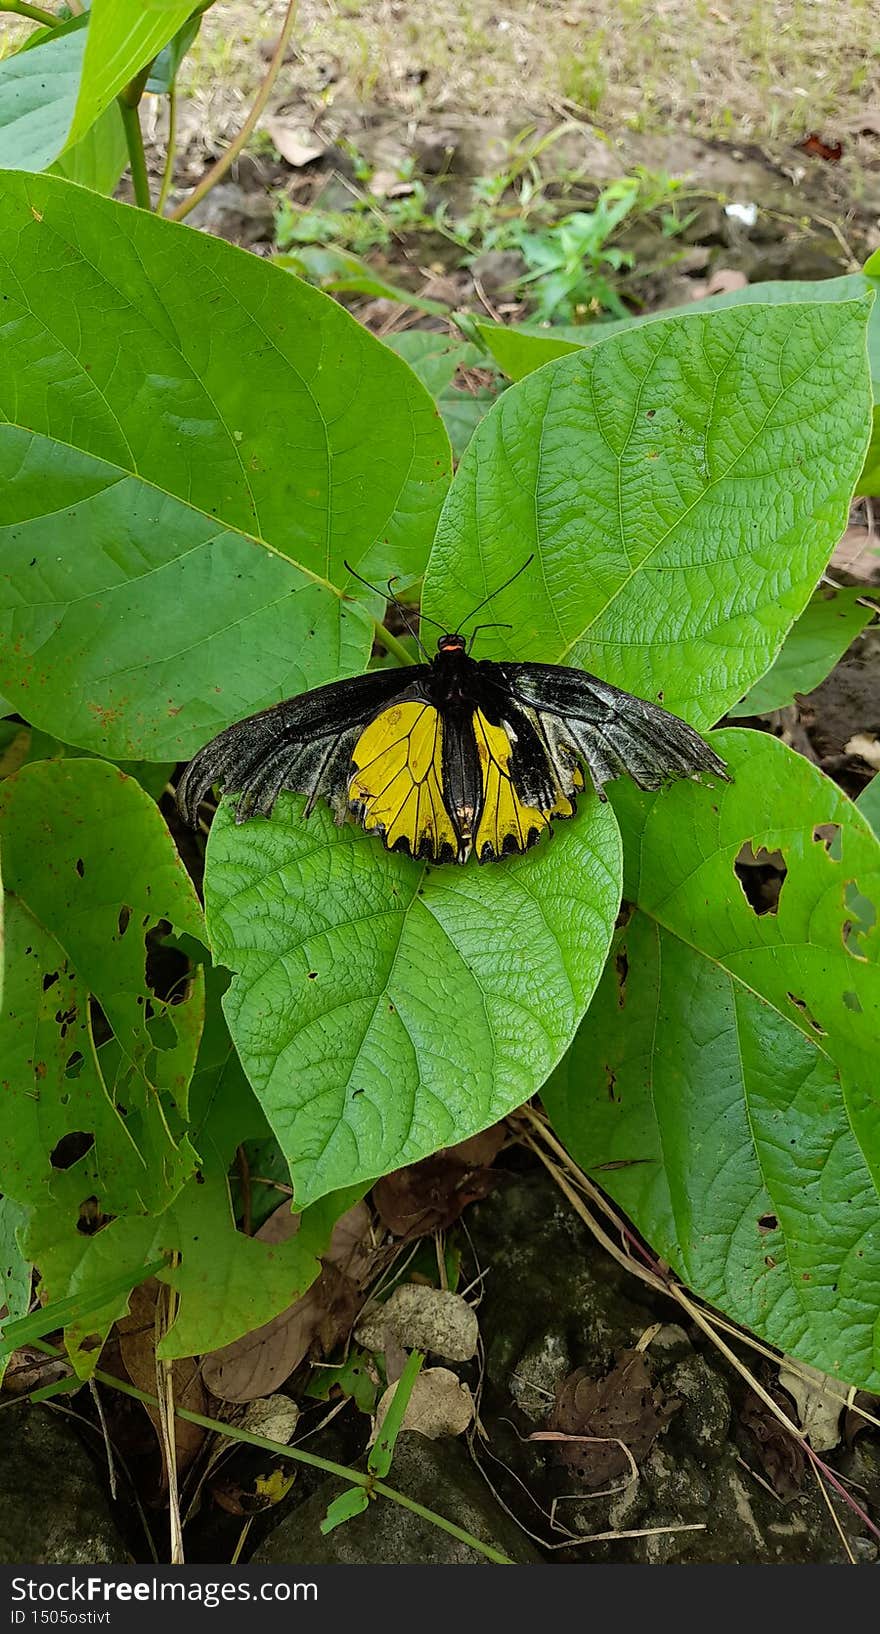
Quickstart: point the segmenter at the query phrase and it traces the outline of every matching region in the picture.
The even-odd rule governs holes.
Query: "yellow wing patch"
[[[483,804],[475,842],[476,855],[480,860],[526,850],[539,838],[554,817],[571,817],[575,811],[575,803],[558,787],[554,805],[545,811],[526,805],[519,797],[509,771],[511,743],[502,726],[494,726],[477,710],[474,716],[474,727],[483,780]],[[582,787],[583,779],[578,769],[573,781]]]
[[[458,850],[458,839],[442,799],[442,723],[438,712],[430,705],[416,701],[393,705],[370,722],[356,743],[352,756],[353,770],[348,789],[349,805],[366,830],[380,832],[388,849],[408,850],[412,856],[437,861],[455,860]]]

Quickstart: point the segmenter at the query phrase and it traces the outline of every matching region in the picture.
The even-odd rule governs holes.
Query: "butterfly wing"
[[[642,788],[654,790],[671,778],[691,777],[705,771],[728,780],[724,764],[694,728],[656,705],[638,698],[591,675],[566,667],[533,663],[479,664],[489,688],[494,688],[494,706],[504,720],[504,698],[529,721],[541,743],[554,785],[571,799],[577,794],[580,761],[585,763],[597,792],[604,798],[604,783],[626,773]],[[540,796],[546,786],[547,768],[536,771],[537,757],[521,751],[518,739],[512,747],[510,771],[526,802]]]
[[[178,805],[184,820],[195,827],[198,807],[213,784],[238,795],[235,820],[241,823],[257,812],[268,817],[282,788],[308,794],[307,814],[321,795],[329,799],[340,817],[346,809],[353,752],[366,724],[402,695],[418,694],[428,673],[427,666],[413,666],[406,669],[372,671],[304,693],[232,725],[201,749],[185,769],[177,790]]]
[[[361,732],[351,752],[352,766],[348,792],[350,809],[366,830],[380,834],[389,850],[401,851],[415,858],[437,862],[464,861],[469,852],[479,784],[475,750],[471,757],[473,768],[469,776],[461,754],[467,758],[467,741],[459,722],[440,711],[421,688],[411,689],[374,717]]]

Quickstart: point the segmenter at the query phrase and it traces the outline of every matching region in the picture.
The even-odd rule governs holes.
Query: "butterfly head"
[[[437,647],[438,653],[447,654],[465,650],[465,639],[460,633],[444,633],[438,640]]]

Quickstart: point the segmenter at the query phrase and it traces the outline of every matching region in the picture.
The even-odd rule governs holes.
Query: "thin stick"
[[[822,1496],[844,1548],[850,1564],[856,1565],[857,1562],[825,1486],[824,1482],[818,1468],[812,1463],[813,1473]]]
[[[265,108],[282,64],[296,15],[296,0],[288,0],[287,9],[275,50],[249,115],[238,134],[229,146],[189,195],[169,213],[169,220],[182,221],[206,195],[224,176],[244,146],[257,124]]]
[[[172,186],[177,134],[177,89],[176,79],[171,82],[168,94],[168,130],[166,146],[166,156],[155,213],[162,215]]]
[[[52,27],[58,26],[62,19],[38,6],[28,3],[28,0],[0,0],[0,11],[16,14],[33,21]]]

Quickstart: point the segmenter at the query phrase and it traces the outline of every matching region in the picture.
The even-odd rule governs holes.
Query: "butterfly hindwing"
[[[379,832],[389,850],[403,850],[413,857],[436,861],[456,861],[466,840],[444,797],[444,738],[450,735],[437,708],[421,696],[407,696],[379,712],[361,731],[351,751],[351,773],[348,789],[349,808],[367,831]]]

